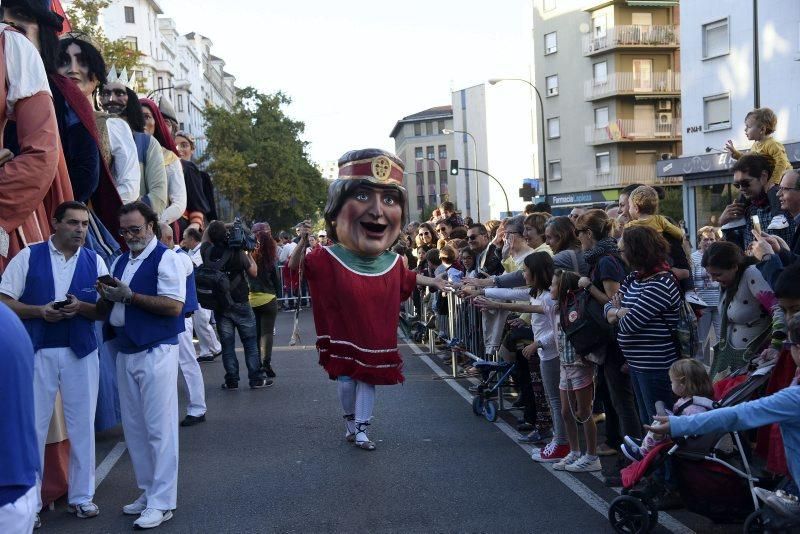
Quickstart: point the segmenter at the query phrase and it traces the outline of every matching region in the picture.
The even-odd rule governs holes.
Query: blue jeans
[[[224,311],[215,313],[216,323],[222,349],[222,359],[225,370],[225,379],[226,383],[239,381],[239,365],[235,350],[235,333],[237,329],[244,349],[245,362],[248,369],[248,376],[251,382],[264,379],[266,375],[262,367],[259,353],[257,332],[255,315],[249,303],[235,303]]]
[[[667,409],[671,410],[674,403],[674,395],[672,391],[669,377],[668,370],[638,370],[629,368],[637,407],[640,421],[643,425],[651,423],[656,413],[655,404],[658,401],[663,401]]]

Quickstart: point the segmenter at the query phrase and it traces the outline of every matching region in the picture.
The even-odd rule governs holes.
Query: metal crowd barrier
[[[292,308],[296,308],[298,304],[302,306],[310,306],[311,300],[307,284],[304,280],[300,284],[298,271],[290,271],[286,265],[276,267],[280,284],[280,293],[277,299],[282,306]]]

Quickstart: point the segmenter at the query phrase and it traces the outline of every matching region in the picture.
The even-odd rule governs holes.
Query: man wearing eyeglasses
[[[795,169],[788,169],[782,176],[777,195],[780,202],[780,207],[788,213],[788,217],[795,222],[795,228],[789,240],[785,241],[769,235],[762,235],[760,239],[768,244],[769,248],[763,247],[766,254],[776,254],[784,268],[800,261],[800,172]]]
[[[33,365],[34,372],[33,391],[39,459],[43,466],[46,440],[57,392],[61,393],[70,445],[69,492],[68,496],[69,510],[82,519],[97,516],[100,510],[93,502],[95,486],[95,455],[94,424],[99,382],[98,342],[95,334],[94,321],[104,319],[104,313],[96,305],[98,294],[95,288],[97,278],[108,274],[104,261],[90,249],[83,247],[88,229],[89,216],[87,207],[80,202],[68,201],[57,206],[52,221],[55,231],[48,241],[28,246],[11,260],[0,283],[0,300],[15,312],[23,322],[35,350]],[[41,477],[37,483],[36,499],[38,503],[37,512],[41,507]]]
[[[178,361],[178,336],[185,328],[186,276],[177,254],[158,240],[158,216],[149,206],[139,201],[122,206],[119,231],[130,250],[115,261],[111,269],[113,280],[98,280],[98,288],[103,298],[102,307],[111,309],[108,321],[114,336],[110,349],[117,353],[116,362],[120,404],[124,434],[138,486],[143,492],[136,501],[123,507],[123,513],[140,516],[134,523],[135,528],[153,528],[170,519],[177,499],[178,445],[178,406],[177,387]]]
[[[795,230],[796,222],[789,212],[782,208],[778,195],[778,186],[768,184],[774,164],[768,156],[757,154],[748,154],[737,160],[733,167],[733,186],[741,192],[744,203],[736,202],[726,207],[718,221],[724,226],[744,217],[744,232],[738,232],[734,229],[723,229],[726,240],[735,242],[746,251],[754,240],[753,229],[757,227],[753,220],[755,216],[761,231],[780,238],[788,242]]]

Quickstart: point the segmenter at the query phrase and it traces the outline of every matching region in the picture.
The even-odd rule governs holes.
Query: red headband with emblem
[[[403,186],[403,167],[401,162],[384,154],[379,154],[372,157],[361,158],[341,163],[338,174],[338,179],[363,179],[378,184]]]

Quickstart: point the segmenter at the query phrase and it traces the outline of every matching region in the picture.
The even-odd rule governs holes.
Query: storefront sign
[[[553,207],[572,205],[600,203],[614,201],[619,198],[617,190],[607,190],[603,191],[594,191],[571,193],[564,194],[548,195],[548,203]]]
[[[721,173],[729,170],[735,162],[728,153],[712,153],[666,160],[656,161],[656,176],[662,179],[670,177],[683,176],[684,181],[700,178],[703,173]],[[790,143],[785,146],[790,161],[794,164],[800,161],[800,143]]]

